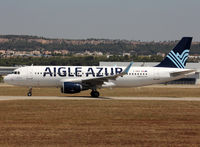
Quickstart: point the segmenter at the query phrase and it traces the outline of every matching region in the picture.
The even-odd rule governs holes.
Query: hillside
[[[155,55],[158,53],[168,53],[170,49],[174,47],[177,42],[178,41],[174,41],[152,42],[147,42],[123,40],[98,39],[75,40],[65,39],[53,39],[35,36],[21,35],[0,35],[0,50],[4,50],[25,51],[45,51],[66,50],[70,53],[73,54],[78,53],[82,53],[87,51],[90,52],[94,52],[94,51],[103,53],[104,54],[109,54],[120,55],[124,53],[130,53],[133,55]],[[191,53],[192,54],[200,54],[200,42],[196,42],[192,44]]]

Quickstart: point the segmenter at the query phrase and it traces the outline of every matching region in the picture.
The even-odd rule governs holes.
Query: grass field
[[[82,146],[114,146],[112,147],[121,146],[200,146],[200,102],[191,102],[147,101],[129,101],[107,100],[60,100],[56,101],[52,100],[24,100],[20,101],[0,101],[0,146]]]
[[[142,96],[147,97],[199,97],[200,95],[200,87],[198,86],[161,86],[157,85],[159,86],[140,87],[136,88],[115,88],[111,89],[107,88],[99,90],[101,96],[105,97],[108,96],[116,96],[129,97],[133,96],[142,97]],[[81,93],[75,94],[62,94],[58,88],[33,88],[33,96],[90,96],[90,90],[86,91],[82,91]],[[27,92],[28,92],[28,88],[11,86],[0,86],[0,95],[3,96],[26,96]]]
[[[0,146],[72,146],[78,146],[82,147],[87,146],[98,146],[96,147],[109,146],[117,147],[120,146],[200,146],[200,102],[168,101],[140,101],[97,99],[95,100],[30,100],[8,101],[0,101]],[[154,86],[149,87],[135,88],[128,88],[100,89],[101,95],[105,97],[110,96],[148,96],[153,97],[157,96],[170,97],[199,97],[200,93],[199,87],[186,87]],[[13,95],[22,96],[26,95],[28,89],[26,88],[10,86],[0,86],[0,95]],[[44,96],[68,96],[60,93],[59,89],[53,88],[33,88],[33,95]],[[86,91],[74,96],[89,96],[90,91]]]

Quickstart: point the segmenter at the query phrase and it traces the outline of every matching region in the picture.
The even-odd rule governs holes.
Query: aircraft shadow
[[[103,99],[112,100],[112,98],[106,97],[98,97],[84,96],[69,96],[69,98],[72,98],[77,99],[75,98],[80,99]],[[67,98],[68,98],[68,96],[62,96],[60,97]]]

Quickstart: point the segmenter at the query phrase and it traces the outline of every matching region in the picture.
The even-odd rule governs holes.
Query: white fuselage
[[[91,79],[100,77],[104,77],[113,75],[118,74],[123,71],[127,67],[109,66],[29,66],[25,67],[22,67],[15,70],[15,74],[10,74],[5,77],[5,82],[11,84],[20,86],[35,87],[62,87],[62,83],[66,81],[82,83],[81,82],[82,79]],[[110,80],[102,85],[102,87],[131,87],[142,86],[160,83],[166,82],[179,79],[185,76],[181,76],[171,77],[170,73],[182,71],[187,71],[188,69],[169,68],[155,67],[131,67],[127,75],[122,76],[124,77],[119,77],[115,80]]]

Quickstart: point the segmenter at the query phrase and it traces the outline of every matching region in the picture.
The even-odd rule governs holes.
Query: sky
[[[34,35],[52,38],[79,39],[95,38],[102,39],[123,39],[130,40],[153,41],[178,40],[184,36],[192,36],[195,41],[200,41],[200,0],[0,0],[0,34],[30,35]]]

